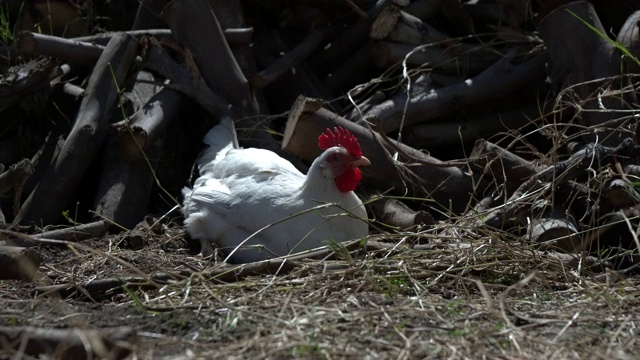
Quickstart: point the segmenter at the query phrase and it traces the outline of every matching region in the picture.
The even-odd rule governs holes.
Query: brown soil
[[[15,281],[0,282],[0,326],[28,325],[43,328],[68,328],[95,329],[130,326],[138,333],[138,342],[131,341],[132,351],[128,358],[266,358],[387,359],[444,358],[575,359],[579,358],[626,359],[640,357],[640,347],[636,340],[640,303],[640,282],[636,276],[612,272],[596,273],[574,267],[551,256],[528,249],[524,245],[486,236],[455,248],[452,241],[431,239],[432,250],[413,250],[408,247],[410,238],[386,239],[401,242],[395,251],[377,250],[341,259],[298,261],[294,267],[280,273],[221,282],[221,270],[233,267],[195,259],[178,227],[174,226],[159,234],[147,234],[145,247],[140,250],[128,249],[122,235],[84,242],[72,247],[48,245],[39,249],[46,258],[39,271],[56,284],[76,284],[79,291],[63,293],[66,297],[36,293],[40,284]],[[124,292],[121,286],[106,292],[89,293],[90,283],[105,279],[133,276],[147,279],[147,286],[134,286],[131,281]],[[150,285],[152,273],[189,274],[166,284]],[[24,355],[8,349],[7,357]],[[429,233],[417,234],[424,239]],[[87,295],[101,299],[92,301]]]

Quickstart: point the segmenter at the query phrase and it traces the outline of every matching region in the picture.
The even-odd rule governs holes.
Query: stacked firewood
[[[72,220],[88,222],[93,216],[131,230],[150,212],[166,212],[179,206],[179,188],[186,184],[193,161],[202,147],[200,137],[221,115],[235,118],[244,145],[268,148],[303,163],[316,157],[318,151],[307,146],[325,127],[339,125],[355,133],[372,165],[364,174],[365,191],[377,194],[370,208],[371,216],[399,231],[443,221],[463,223],[479,230],[497,229],[551,248],[576,253],[601,251],[604,245],[617,250],[616,264],[634,264],[640,244],[636,235],[638,206],[637,85],[640,13],[627,1],[616,12],[626,12],[627,22],[601,23],[596,6],[590,2],[504,0],[469,2],[454,0],[229,1],[142,0],[133,21],[124,28],[91,32],[81,2],[51,1],[70,11],[58,12],[32,4],[16,27],[15,42],[1,45],[3,75],[0,81],[0,161],[9,168],[0,170],[1,221],[8,224],[44,226]],[[41,29],[46,18],[74,24],[74,34],[65,33],[65,25]],[[56,20],[56,12],[68,15]]]

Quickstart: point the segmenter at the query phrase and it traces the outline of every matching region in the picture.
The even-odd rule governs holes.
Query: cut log
[[[375,216],[376,220],[385,225],[398,228],[402,230],[409,230],[414,229],[418,226],[430,226],[436,223],[433,217],[427,211],[415,211],[411,209],[405,204],[397,199],[389,198],[374,198],[364,202]]]
[[[520,224],[527,227],[527,236],[532,242],[541,246],[541,249],[550,249],[572,253],[579,252],[582,248],[582,240],[578,232],[578,228],[575,219],[566,209],[559,207],[544,209],[527,211],[528,215],[523,214],[519,214]]]
[[[39,358],[45,355],[60,359],[93,359],[97,358],[108,359],[119,359],[127,357],[134,349],[138,343],[137,333],[133,328],[124,326],[116,328],[95,330],[85,329],[48,329],[24,326],[9,327],[3,326],[0,329],[0,341],[6,354],[12,349],[16,356],[22,357],[27,355]]]
[[[85,172],[93,160],[106,135],[108,116],[117,97],[119,89],[124,82],[136,56],[138,45],[136,40],[122,33],[111,40],[102,54],[90,78],[87,87],[87,95],[83,99],[72,129],[57,159],[49,167],[47,171],[23,205],[14,223],[54,223],[75,191]]]
[[[340,126],[348,130],[358,138],[363,154],[368,157],[372,165],[363,169],[363,183],[383,189],[394,188],[394,193],[419,197],[429,196],[436,200],[444,211],[451,210],[455,213],[459,213],[465,209],[476,190],[482,192],[484,184],[480,183],[470,175],[457,167],[448,165],[419,151],[394,141],[393,145],[412,157],[410,159],[400,155],[399,162],[394,162],[390,154],[395,152],[379,134],[349,121],[321,107],[322,103],[318,100],[300,97],[293,106],[286,127],[282,145],[284,150],[309,161],[313,161],[320,153],[320,149],[308,145],[316,142],[319,134],[323,133],[326,129]],[[415,165],[416,159],[432,165]],[[415,164],[413,165],[401,165],[401,161]]]
[[[640,201],[640,195],[636,190],[631,182],[623,178],[615,178],[605,183],[603,190],[604,196],[611,206],[618,208],[633,206],[637,205]]]

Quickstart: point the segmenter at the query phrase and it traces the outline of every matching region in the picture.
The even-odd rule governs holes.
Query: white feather
[[[251,148],[238,150],[232,119],[224,119],[206,134],[204,141],[208,146],[198,161],[200,176],[195,182],[193,189],[183,189],[185,225],[192,238],[201,240],[204,255],[210,255],[212,242],[228,254],[243,242],[242,248],[234,252],[232,261],[241,263],[255,261],[307,250],[325,245],[331,240],[340,242],[360,238],[368,234],[368,226],[365,220],[366,212],[359,198],[352,192],[343,193],[337,189],[334,180],[323,177],[321,163],[331,152],[345,151],[338,147],[329,149],[312,164],[308,177],[296,169],[291,163],[268,150]],[[337,206],[328,206],[324,204],[337,204]]]

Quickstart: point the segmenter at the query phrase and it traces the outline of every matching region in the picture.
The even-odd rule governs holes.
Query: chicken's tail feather
[[[213,164],[218,160],[225,156],[228,151],[235,148],[239,148],[235,126],[232,118],[226,116],[220,119],[220,122],[209,130],[204,137],[203,142],[208,146],[201,154],[197,161],[198,167],[202,175],[204,168],[203,167],[209,164]]]

